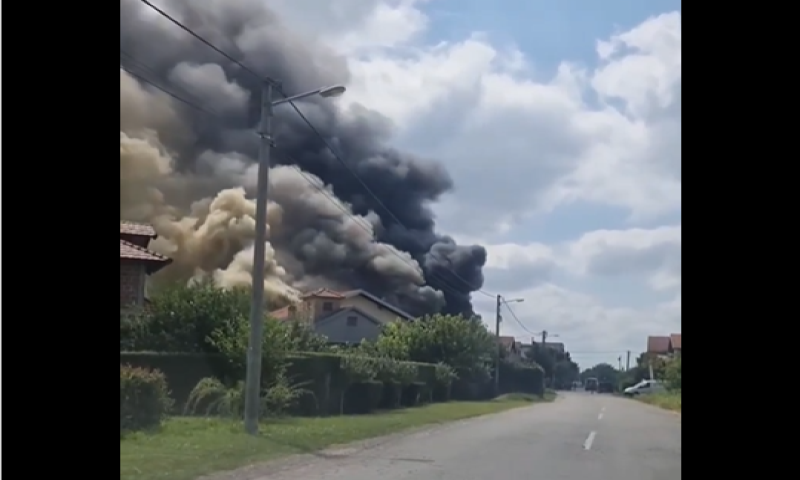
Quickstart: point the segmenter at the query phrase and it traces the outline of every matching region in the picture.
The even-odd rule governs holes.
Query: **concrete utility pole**
[[[502,319],[501,309],[503,300],[501,295],[498,294],[496,298],[496,337],[497,347],[495,353],[495,367],[494,390],[495,396],[499,396],[500,388],[499,378],[500,374],[500,361],[502,345],[500,341],[500,326]]]
[[[496,298],[496,329],[495,333],[496,337],[497,347],[495,354],[494,390],[496,395],[499,395],[500,387],[499,381],[500,375],[500,365],[501,349],[503,347],[500,341],[500,326],[502,319],[501,309],[503,304],[514,303],[519,303],[524,301],[524,298],[519,298],[508,300],[504,299],[499,293]]]
[[[541,333],[543,353],[546,355],[548,354],[547,351],[546,341],[548,336],[553,337],[557,337],[560,335],[550,335],[548,331],[544,330]],[[556,377],[555,372],[555,360],[553,364],[553,369],[551,377],[551,388],[555,388]]]
[[[627,351],[626,366],[626,371],[628,371],[630,370],[630,366],[631,352],[630,350]]]
[[[312,96],[333,97],[342,95],[346,90],[344,86],[332,86],[273,101],[273,86],[278,84],[271,80],[265,80],[262,85],[260,122],[258,132],[260,139],[258,161],[257,185],[251,299],[249,341],[247,355],[244,423],[247,433],[254,435],[258,434],[258,423],[260,415],[261,370],[265,301],[264,300],[265,292],[264,285],[265,275],[267,231],[267,209],[271,150],[273,146],[272,131],[273,108],[277,105]]]

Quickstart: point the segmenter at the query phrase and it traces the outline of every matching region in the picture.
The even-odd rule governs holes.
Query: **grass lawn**
[[[639,396],[635,398],[649,404],[673,411],[681,412],[681,392],[674,393],[670,392],[670,393],[659,394]]]
[[[201,475],[231,469],[288,455],[312,452],[332,445],[341,444],[383,435],[415,427],[453,421],[502,411],[540,401],[537,397],[515,394],[484,402],[451,402],[369,415],[316,418],[294,418],[263,423],[260,437],[251,437],[244,433],[241,422],[212,418],[196,418],[180,417],[169,420],[158,433],[138,433],[127,436],[120,441],[120,468],[121,480],[192,480]],[[548,393],[543,401],[550,401],[555,397]]]

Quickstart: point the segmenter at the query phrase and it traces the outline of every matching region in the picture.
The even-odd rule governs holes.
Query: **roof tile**
[[[498,337],[498,342],[502,345],[507,348],[512,348],[514,345],[515,341],[515,337],[511,336],[502,336]]]
[[[326,288],[320,288],[320,289],[304,294],[303,298],[315,297],[320,298],[339,299],[343,299],[346,297],[343,294]]]
[[[681,345],[682,341],[682,334],[678,333],[676,334],[671,334],[670,337],[672,348],[676,350],[680,350],[682,349]]]
[[[647,340],[647,352],[657,354],[664,354],[669,353],[670,347],[670,337],[666,336],[649,336]]]
[[[171,260],[164,256],[141,247],[121,239],[120,242],[120,259],[162,262],[168,262]]]
[[[120,234],[135,235],[142,236],[155,237],[156,233],[152,226],[145,224],[138,223],[126,221],[120,221]]]

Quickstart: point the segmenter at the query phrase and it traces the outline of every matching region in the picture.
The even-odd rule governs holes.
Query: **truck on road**
[[[587,378],[584,384],[585,391],[596,393],[596,392],[598,388],[598,379],[593,377],[591,378]]]

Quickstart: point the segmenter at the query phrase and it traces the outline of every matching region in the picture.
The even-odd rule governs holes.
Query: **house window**
[[[347,326],[348,326],[352,327],[357,326],[358,321],[358,317],[356,316],[348,316],[347,319]]]
[[[333,303],[331,302],[324,302],[323,305],[323,311],[328,312],[332,311],[333,309]]]

